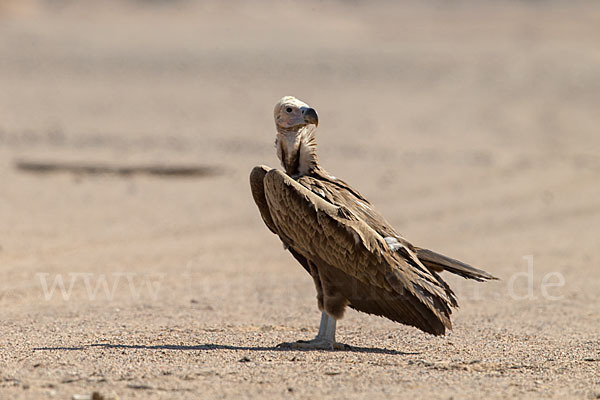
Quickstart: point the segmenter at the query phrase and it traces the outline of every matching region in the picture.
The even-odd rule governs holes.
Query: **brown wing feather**
[[[253,168],[250,175],[250,181],[251,191],[255,202],[258,208],[262,218],[266,225],[273,233],[277,234],[277,232],[270,214],[265,196],[264,187],[264,178],[265,176],[271,168],[262,165]]]
[[[276,228],[271,217],[266,200],[264,190],[264,177],[271,168],[264,166],[258,166],[252,169],[250,177],[251,192],[256,203],[262,218],[266,225],[272,233],[277,234]],[[293,256],[303,267],[310,275],[310,270],[306,258],[301,255],[292,248],[288,246],[287,249]]]
[[[358,217],[378,233],[383,236],[400,236],[381,214],[356,190],[342,180],[331,176],[324,170],[319,167],[314,170],[312,174],[300,177],[298,182],[334,205],[343,205],[349,209]]]
[[[418,304],[415,310],[410,297],[393,291],[383,290],[366,284],[334,267],[323,267],[322,264],[319,270],[321,275],[327,278],[331,282],[336,282],[336,289],[342,293],[349,301],[349,307],[362,312],[385,317],[393,321],[417,327],[429,333],[435,334],[439,335],[445,333],[445,326],[443,321],[438,318],[432,313]],[[424,312],[430,315],[424,319],[420,314]]]
[[[341,180],[330,176],[326,171],[319,167],[310,175],[299,177],[298,182],[334,205],[342,204],[379,234],[384,237],[390,236],[396,238],[411,258],[415,255],[418,260],[417,266],[424,265],[434,276],[438,277],[436,272],[448,271],[466,278],[480,281],[498,279],[488,273],[462,262],[427,249],[419,248],[414,246],[400,235],[382,215],[376,210],[374,206],[357,191]],[[440,284],[447,286],[440,278]]]
[[[283,241],[309,260],[317,260],[320,270],[322,265],[337,269],[370,288],[375,296],[379,295],[380,301],[362,302],[351,294],[345,293],[355,308],[382,315],[394,320],[412,325],[431,333],[442,334],[445,326],[450,328],[450,306],[455,304],[451,295],[426,268],[420,266],[418,259],[408,260],[399,252],[391,251],[381,236],[346,207],[333,205],[298,183],[279,170],[269,170],[264,177],[264,190],[267,206],[276,231]],[[392,308],[393,302],[400,303]]]
[[[450,272],[468,279],[473,279],[477,281],[495,280],[499,279],[484,271],[455,259],[443,255],[428,249],[419,248],[415,248],[418,258],[431,270],[440,272],[444,270]]]

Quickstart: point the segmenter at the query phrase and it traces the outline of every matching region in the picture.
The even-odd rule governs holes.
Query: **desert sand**
[[[188,398],[600,398],[600,111],[600,5],[596,2],[446,2],[389,4],[385,2],[251,2],[125,1],[4,1],[0,10],[0,399],[80,398]],[[313,338],[320,322],[312,280],[265,227],[251,198],[247,175],[259,163],[277,167],[272,107],[282,95],[293,95],[316,107],[320,117],[318,136],[321,165],[359,189],[410,241],[482,267],[502,280],[481,284],[445,275],[458,294],[461,307],[454,314],[454,331],[437,338],[412,328],[350,310],[338,325],[337,339],[354,347],[349,351],[292,351],[275,348],[279,342]],[[200,173],[182,176],[146,174],[135,167],[196,167]],[[104,166],[99,170],[50,170],[22,167],[34,163]]]

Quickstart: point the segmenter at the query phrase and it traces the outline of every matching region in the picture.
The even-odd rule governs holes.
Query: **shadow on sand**
[[[215,344],[206,344],[189,346],[177,345],[138,345],[120,344],[98,343],[88,345],[69,347],[42,347],[34,348],[35,351],[80,351],[88,348],[99,347],[109,349],[130,349],[153,350],[201,351],[208,350],[225,350],[248,351],[283,351],[287,352],[310,351],[315,351],[315,350],[295,349],[284,348],[275,346],[271,347],[255,346],[257,347],[247,346],[238,346]],[[388,349],[350,346],[345,350],[330,350],[330,351],[341,352],[373,353],[378,354],[401,355],[418,355],[418,352],[404,352]],[[329,350],[316,350],[317,351],[327,351]]]
[[[115,165],[91,163],[73,163],[50,161],[17,160],[14,165],[17,170],[24,172],[39,174],[62,173],[72,173],[78,175],[114,175],[118,176],[149,175],[161,177],[203,177],[217,175],[223,173],[222,169],[214,166],[200,165],[182,165],[178,166],[162,165]]]

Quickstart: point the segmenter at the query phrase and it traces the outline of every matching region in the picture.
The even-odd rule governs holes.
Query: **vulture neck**
[[[301,176],[310,174],[318,165],[318,160],[316,150],[317,146],[314,133],[316,129],[314,125],[309,125],[297,128],[286,129],[278,127],[278,132],[275,143],[278,157],[287,174],[295,178]]]

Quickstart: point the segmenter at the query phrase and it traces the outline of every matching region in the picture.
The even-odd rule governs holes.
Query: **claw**
[[[286,342],[276,346],[280,348],[310,350],[348,350],[352,348],[346,344],[335,342],[336,319],[328,314],[324,309],[321,316],[321,321],[318,334],[314,339],[308,341],[304,340],[300,340],[296,342]]]
[[[295,342],[287,342],[281,343],[276,346],[279,348],[293,349],[306,350],[349,350],[352,348],[350,346],[343,343],[336,342],[328,340],[324,338],[317,338],[308,341],[304,340],[299,340]]]

